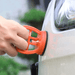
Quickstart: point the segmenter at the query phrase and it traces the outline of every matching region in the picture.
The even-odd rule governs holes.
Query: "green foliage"
[[[27,68],[27,67],[16,62],[12,59],[6,57],[0,56],[0,75],[17,75],[20,70],[25,67],[26,70]]]
[[[26,23],[30,24],[30,25],[35,27],[39,29],[40,30],[41,30],[43,22],[45,16],[45,12],[44,12],[40,10],[34,9],[32,9],[30,10],[24,14],[24,15],[19,17],[20,21]]]
[[[44,20],[45,12],[44,12],[40,10],[35,9],[31,9],[29,12],[25,13],[23,17],[20,18],[20,21],[23,22],[29,23],[34,22],[40,22]]]
[[[3,71],[2,72],[1,70],[0,75],[8,75],[7,72]]]
[[[34,61],[34,63],[38,61],[38,56],[35,54],[31,55],[27,55],[19,53],[18,52],[18,56],[25,59],[26,57],[26,59]]]
[[[33,32],[32,32],[31,36],[33,37],[37,37],[37,33]]]

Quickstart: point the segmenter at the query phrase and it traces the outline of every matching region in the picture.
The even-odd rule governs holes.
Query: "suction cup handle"
[[[23,54],[36,54],[34,53],[41,55],[42,55],[45,45],[46,41],[46,32],[45,31],[41,31],[31,26],[24,26],[25,28],[29,30],[29,35],[28,39],[27,43],[28,41],[28,46],[26,50],[22,50],[18,48],[16,48],[17,51]],[[27,50],[29,49],[29,45],[34,45],[36,48],[33,50]],[[36,34],[37,33],[38,36],[36,37],[32,37],[31,34],[33,30]],[[31,38],[34,42],[30,42]]]

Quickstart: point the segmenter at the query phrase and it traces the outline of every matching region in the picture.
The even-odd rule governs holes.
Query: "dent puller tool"
[[[45,51],[47,43],[48,38],[48,34],[47,31],[41,31],[34,27],[30,26],[24,26],[25,28],[29,30],[29,36],[27,42],[28,42],[28,46],[26,50],[22,50],[18,48],[15,49],[20,53],[25,54],[34,54],[43,55]],[[29,45],[34,45],[35,47],[35,49],[33,50],[27,50],[29,49]],[[37,37],[32,37],[31,34],[33,32],[37,33]],[[29,40],[34,40],[32,42]]]

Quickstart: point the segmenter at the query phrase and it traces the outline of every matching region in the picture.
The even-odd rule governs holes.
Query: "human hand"
[[[22,26],[18,23],[12,20],[7,20],[4,18],[0,16],[0,55],[2,55],[6,53],[11,56],[16,56],[18,53],[16,50],[15,46],[23,50],[25,50],[27,48],[28,44],[28,43],[24,40],[29,38],[28,37],[29,33],[26,28]]]

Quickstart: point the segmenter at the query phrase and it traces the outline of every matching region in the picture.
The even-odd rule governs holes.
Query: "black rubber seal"
[[[46,30],[46,42],[44,50],[41,56],[43,56],[45,52],[47,46],[48,38],[48,32]]]

